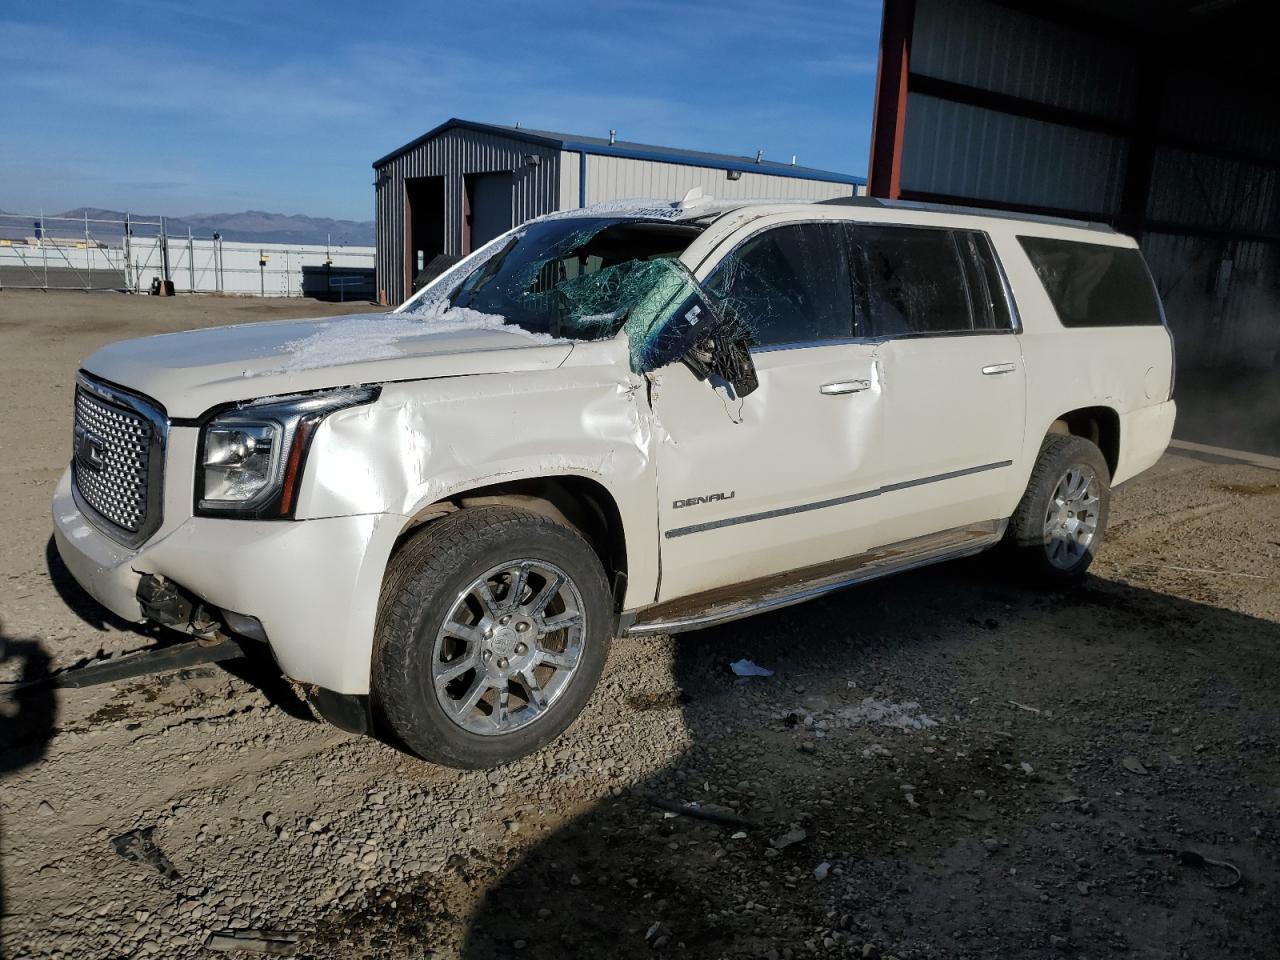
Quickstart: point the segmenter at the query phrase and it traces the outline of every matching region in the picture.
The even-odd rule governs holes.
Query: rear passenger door
[[[882,448],[881,543],[891,543],[1007,516],[1011,485],[1017,482],[1013,462],[1020,455],[1025,424],[1025,377],[1018,337],[1016,315],[990,241],[983,232],[925,227],[864,225],[857,227],[855,270],[861,310],[859,319],[871,337],[881,338],[884,382],[884,440]]]

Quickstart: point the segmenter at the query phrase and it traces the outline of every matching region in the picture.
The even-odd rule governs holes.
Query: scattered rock
[[[773,848],[780,851],[796,844],[803,842],[807,837],[807,832],[799,828],[793,828],[793,829],[771,841]]]
[[[1146,776],[1148,771],[1144,764],[1135,757],[1130,756],[1122,759],[1122,764],[1126,770],[1136,775]]]

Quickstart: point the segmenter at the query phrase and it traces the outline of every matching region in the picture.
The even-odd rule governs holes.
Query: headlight
[[[379,387],[362,387],[254,401],[217,415],[206,423],[201,432],[194,507],[197,514],[260,519],[292,516],[310,442],[315,430],[326,416],[340,409],[372,402],[378,395]]]

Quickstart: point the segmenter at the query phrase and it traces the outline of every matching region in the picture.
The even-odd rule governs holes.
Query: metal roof
[[[801,179],[857,185],[866,184],[865,178],[829,171],[750,157],[681,149],[618,140],[611,143],[608,139],[478,122],[453,118],[372,163],[375,170],[424,143],[451,129],[467,129],[523,140],[530,143],[568,151],[711,168],[759,173]]]

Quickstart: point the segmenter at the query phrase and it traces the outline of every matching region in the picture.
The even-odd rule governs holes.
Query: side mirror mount
[[[749,331],[730,310],[707,294],[684,266],[677,261],[656,261],[649,265],[653,274],[647,281],[651,291],[630,309],[626,327],[631,344],[633,370],[638,373],[648,372],[678,361],[684,362],[700,381],[714,377],[729,385],[738,397],[745,397],[759,386],[749,349],[752,339]]]
[[[725,322],[719,328],[693,346],[681,359],[700,381],[716,377],[730,385],[738,398],[747,397],[759,387],[759,380],[750,352],[751,337],[734,322]]]

